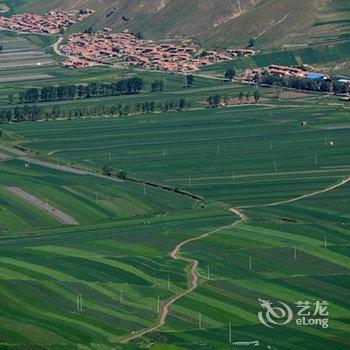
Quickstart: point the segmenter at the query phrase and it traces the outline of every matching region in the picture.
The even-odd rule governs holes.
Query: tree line
[[[19,103],[35,103],[41,101],[45,102],[49,101],[68,100],[80,99],[92,97],[113,96],[127,94],[135,94],[140,92],[144,88],[144,83],[142,79],[137,77],[121,80],[114,83],[102,83],[94,82],[87,84],[83,84],[77,85],[73,84],[69,85],[49,86],[45,86],[41,88],[30,88],[20,92],[19,95]],[[13,96],[9,96],[10,103],[13,103]]]
[[[109,117],[126,116],[136,114],[149,114],[155,112],[164,112],[187,109],[190,105],[187,99],[182,98],[175,100],[168,100],[160,102],[154,101],[148,101],[129,104],[106,105],[102,104],[91,106],[86,106],[82,105],[69,109],[63,108],[59,106],[47,107],[42,107],[38,105],[18,105],[12,109],[0,109],[0,123],[36,121],[41,120],[72,119],[101,116]]]
[[[230,102],[230,100],[235,97],[233,96],[224,96],[217,94],[216,95],[212,95],[207,98],[208,107],[211,108],[215,108],[227,106]],[[240,103],[242,103],[245,98],[246,103],[251,101],[251,97],[253,97],[255,103],[259,102],[259,101],[261,97],[260,92],[259,90],[255,90],[252,95],[248,90],[245,94],[242,90],[237,97]]]
[[[349,86],[336,80],[331,81],[319,79],[312,79],[292,76],[288,77],[281,77],[277,75],[271,74],[262,74],[264,75],[254,77],[254,82],[260,85],[277,86],[295,89],[300,90],[316,92],[325,92],[337,94],[346,94],[350,92]]]

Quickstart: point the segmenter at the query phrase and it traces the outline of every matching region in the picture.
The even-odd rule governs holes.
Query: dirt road
[[[102,174],[96,173],[92,171],[70,167],[65,165],[61,165],[44,161],[26,156],[20,156],[22,157],[18,157],[18,159],[30,164],[35,164],[44,167],[56,170],[74,174],[81,175],[88,175],[97,177],[110,180],[111,181],[120,182],[124,181],[115,177],[107,176]]]
[[[57,209],[42,201],[38,198],[28,193],[17,187],[5,186],[4,187],[7,191],[12,193],[23,199],[26,202],[46,212],[51,216],[58,220],[60,223],[68,225],[80,225],[74,218],[63,212]]]
[[[248,219],[240,208],[231,208],[230,211],[235,215],[239,217],[239,220],[230,225],[224,226],[196,237],[183,241],[176,245],[170,254],[173,259],[188,262],[191,264],[190,273],[191,276],[190,287],[184,291],[168,299],[162,306],[162,312],[157,324],[149,328],[137,332],[121,340],[120,343],[125,343],[139,338],[145,335],[155,331],[165,324],[166,318],[170,312],[169,307],[181,298],[195,290],[198,286],[198,279],[197,268],[199,263],[197,259],[186,258],[179,255],[182,247],[191,242],[203,239],[220,231],[226,228],[231,228],[243,222]],[[249,208],[273,206],[289,203],[325,193],[342,186],[350,182],[350,177],[347,177],[338,183],[321,190],[320,190],[291,199],[274,203],[264,205],[245,207],[243,208]]]
[[[59,47],[59,46],[62,42],[64,38],[62,37],[64,36],[59,36],[57,41],[52,45],[54,46],[52,46],[56,54],[60,56],[67,57],[62,53],[60,52]]]
[[[290,199],[282,201],[266,204],[251,206],[243,206],[239,208],[246,208],[244,209],[252,208],[265,207],[276,206],[280,205],[287,204],[304,199],[328,192],[337,188],[345,185],[350,182],[350,177],[347,177],[341,181],[324,189],[319,190],[303,195]]]
[[[161,315],[156,325],[146,329],[140,331],[128,337],[121,340],[121,343],[126,343],[130,341],[141,337],[156,330],[165,324],[166,319],[170,311],[169,309],[172,304],[186,295],[194,291],[198,286],[198,279],[197,268],[199,263],[198,260],[190,258],[186,258],[180,255],[182,247],[186,245],[191,242],[197,241],[203,239],[227,228],[231,228],[239,224],[247,219],[245,215],[237,208],[231,208],[230,211],[239,217],[239,220],[231,224],[217,228],[217,229],[207,232],[201,235],[181,242],[174,247],[170,254],[174,260],[180,260],[191,264],[190,267],[190,273],[191,279],[189,288],[182,292],[173,296],[164,303],[163,302]]]

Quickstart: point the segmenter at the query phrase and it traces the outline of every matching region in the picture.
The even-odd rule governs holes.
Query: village
[[[66,43],[61,45],[59,48],[60,53],[70,58],[63,63],[66,67],[79,68],[89,66],[96,64],[117,64],[121,66],[183,73],[196,71],[205,66],[231,60],[235,57],[255,54],[254,50],[228,50],[221,52],[214,50],[204,51],[190,46],[170,44],[156,44],[151,41],[139,38],[132,34],[127,32],[119,33],[112,33],[108,27],[103,30],[94,34],[82,33],[77,33],[69,35]]]
[[[251,78],[257,75],[259,76],[263,74],[270,74],[277,75],[282,77],[286,77],[291,76],[302,78],[306,78],[314,80],[328,80],[331,78],[329,74],[320,73],[307,70],[305,66],[304,69],[294,67],[277,65],[271,65],[264,68],[258,68],[253,70],[249,70],[246,72],[247,76]]]
[[[27,13],[14,15],[8,18],[6,17],[0,16],[0,29],[15,31],[21,33],[25,33],[46,34],[50,35],[59,33],[69,27],[84,20],[94,13],[94,11],[89,9],[82,10],[70,12],[55,11],[51,11],[43,15],[44,16]]]

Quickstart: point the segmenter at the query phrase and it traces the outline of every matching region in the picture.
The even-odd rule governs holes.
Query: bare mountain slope
[[[96,29],[103,27],[111,27],[116,30],[128,29],[135,32],[139,31],[150,37],[157,39],[164,39],[175,36],[182,36],[192,38],[210,46],[242,45],[246,44],[249,38],[255,38],[257,46],[266,47],[281,46],[285,44],[307,44],[311,42],[322,43],[346,38],[350,33],[350,0],[199,0],[31,0],[13,0],[17,4],[16,11],[30,10],[38,12],[43,12],[51,9],[66,8],[64,9],[89,7],[96,10],[96,14],[84,26],[92,25]]]

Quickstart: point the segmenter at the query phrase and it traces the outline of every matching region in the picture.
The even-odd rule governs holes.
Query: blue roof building
[[[319,80],[328,78],[325,75],[316,73],[310,73],[306,75],[306,78],[314,80]]]

